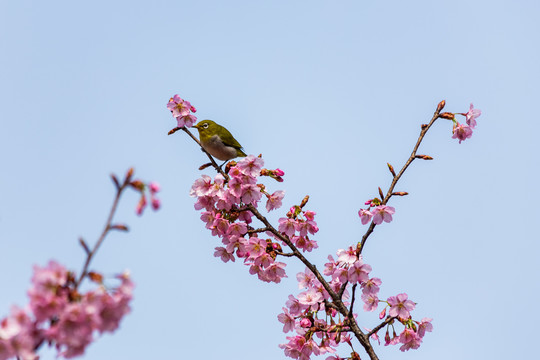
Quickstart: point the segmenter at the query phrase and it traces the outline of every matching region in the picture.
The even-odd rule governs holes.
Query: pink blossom
[[[278,221],[279,225],[278,230],[288,236],[291,237],[295,234],[296,222],[294,219],[288,218],[280,218]]]
[[[167,108],[171,111],[173,116],[175,117],[184,116],[189,114],[191,110],[191,104],[187,101],[183,100],[178,94],[175,94],[169,101],[167,105]]]
[[[420,345],[422,341],[421,337],[420,337],[411,329],[407,328],[400,334],[399,339],[399,341],[403,344],[400,348],[401,351],[407,351],[411,349],[417,349]]]
[[[214,256],[216,257],[220,257],[222,261],[226,263],[227,262],[230,260],[234,262],[235,260],[235,258],[233,254],[228,252],[227,251],[224,247],[216,247],[215,249]]]
[[[99,319],[97,322],[96,327],[99,332],[112,332],[118,329],[121,319],[131,311],[129,304],[132,299],[134,285],[127,272],[117,277],[121,280],[121,285],[117,288],[111,294],[104,292],[96,299],[100,300],[97,304],[90,301],[91,297],[89,292],[85,297],[82,303],[87,303],[95,306],[98,310]]]
[[[274,261],[273,257],[269,254],[265,252],[259,256],[253,259],[255,264],[263,269],[266,269],[270,267],[274,262]]]
[[[314,216],[317,214],[313,211],[304,211],[303,213],[305,217],[308,221],[314,221]]]
[[[377,295],[379,291],[379,286],[381,285],[382,281],[378,278],[372,278],[361,284],[363,285],[362,286],[362,293],[365,294],[370,294]]]
[[[262,196],[262,194],[259,187],[255,184],[245,184],[243,185],[242,186],[242,194],[241,198],[243,203],[247,204],[251,204],[255,205],[259,201]]]
[[[213,237],[214,236],[224,236],[227,232],[229,228],[229,221],[221,217],[216,217],[216,219],[214,220],[212,228],[211,228]]]
[[[469,125],[463,124],[462,124],[458,122],[457,125],[454,125],[453,130],[453,134],[452,138],[455,139],[459,139],[459,143],[471,137],[473,132],[471,127]]]
[[[296,246],[300,249],[304,251],[311,252],[314,248],[318,248],[318,243],[314,240],[310,240],[307,236],[305,237],[293,236],[291,239]]]
[[[16,357],[25,360],[32,360],[37,359],[34,349],[36,344],[42,336],[41,331],[36,328],[36,324],[24,310],[17,307],[13,307],[9,316],[1,320],[0,325],[0,360]]]
[[[261,157],[256,157],[253,155],[248,155],[248,156],[239,161],[236,166],[242,173],[251,177],[256,177],[260,175],[260,171],[264,165],[264,161]]]
[[[341,284],[346,283],[344,282],[348,281],[348,269],[339,267],[335,270],[332,276],[332,279],[335,280],[337,279]]]
[[[304,328],[308,328],[312,326],[311,322],[308,318],[304,318],[300,321],[299,325]]]
[[[280,262],[274,262],[263,271],[259,271],[258,275],[259,279],[265,282],[269,282],[280,283],[282,278],[287,277],[284,269],[287,264]]]
[[[226,247],[227,252],[232,254],[236,250],[237,250],[237,254],[241,254],[243,255],[247,252],[245,244],[246,242],[244,238],[235,235],[231,235],[223,238],[222,243],[227,246]],[[244,257],[242,256],[238,255],[240,256],[238,257]]]
[[[325,267],[323,271],[323,274],[327,276],[332,276],[335,271],[337,267],[337,263],[336,263],[331,255],[329,255],[328,258],[329,262],[327,263],[325,263]]]
[[[296,277],[298,281],[298,285],[299,289],[309,288],[312,282],[315,278],[314,274],[308,269],[307,269],[303,272],[298,273]]]
[[[252,222],[252,218],[253,214],[249,211],[242,211],[239,215],[238,220],[246,222],[248,224]]]
[[[205,196],[210,194],[212,190],[212,179],[207,175],[202,175],[201,178],[197,179],[193,184],[191,188],[190,195],[190,196],[194,197],[198,197]]]
[[[298,295],[298,300],[302,305],[309,306],[317,304],[323,300],[323,297],[321,293],[313,289],[309,289],[309,290],[303,292]]]
[[[353,246],[348,246],[350,247],[346,250],[342,249],[338,249],[337,252],[338,257],[338,261],[347,264],[352,264],[357,261],[356,250],[351,247]]]
[[[361,219],[361,223],[364,225],[371,221],[371,219],[373,216],[373,215],[370,211],[365,209],[361,209],[358,213]]]
[[[65,286],[67,282],[68,272],[66,268],[55,261],[51,261],[44,267],[34,266],[34,273],[32,279],[32,286],[28,292],[30,299],[30,307],[35,316],[38,321],[45,321],[62,312],[68,301],[67,296],[67,290]]]
[[[177,117],[176,118],[178,127],[192,127],[195,122],[197,121],[197,117],[191,114],[188,114],[188,115]]]
[[[198,197],[196,203],[195,201],[194,208],[197,210],[205,209],[209,211],[215,210],[214,209],[214,203],[213,197],[209,196],[200,196],[202,197]]]
[[[365,311],[374,311],[378,308],[379,300],[377,296],[373,294],[362,294],[361,298],[364,302],[364,307],[363,307]]]
[[[246,246],[246,250],[250,255],[248,256],[252,259],[254,259],[266,253],[266,250],[267,244],[266,240],[254,237],[250,237],[248,242]]]
[[[286,305],[289,309],[290,312],[292,316],[298,316],[302,313],[303,309],[303,308],[298,299],[296,299],[293,295],[289,295],[287,300]]]
[[[228,229],[227,231],[227,235],[233,235],[242,236],[247,233],[247,224],[244,222],[237,222],[230,224]]]
[[[466,115],[466,121],[469,126],[474,129],[476,126],[477,125],[476,120],[481,114],[481,110],[479,109],[474,109],[472,102],[470,105],[470,108]]]
[[[366,264],[364,264],[361,260],[357,260],[350,268],[349,266],[348,274],[348,278],[349,282],[354,283],[358,282],[359,283],[366,282],[369,278],[369,273],[372,269],[370,265]]]
[[[288,343],[283,344],[279,344],[279,347],[283,349],[286,356],[290,357],[294,359],[308,360],[309,357],[306,358],[301,352],[304,347],[306,340],[303,336],[295,336],[293,337],[287,337]]]
[[[408,295],[405,293],[401,293],[396,296],[392,296],[387,299],[387,301],[390,306],[389,315],[392,317],[398,317],[401,319],[407,319],[410,317],[410,313],[415,307],[415,303],[408,299]]]
[[[287,308],[282,308],[283,311],[284,312],[278,315],[278,320],[285,325],[283,327],[283,332],[286,333],[293,330],[295,326],[295,319],[289,312]]]
[[[432,319],[430,318],[423,318],[420,323],[418,327],[418,335],[420,338],[424,337],[426,331],[430,333],[433,329],[433,325],[431,323]]]
[[[388,223],[392,221],[392,216],[395,212],[395,208],[385,205],[378,205],[373,211],[374,216],[373,217],[373,223],[377,225],[381,224],[383,221]]]
[[[279,191],[275,191],[272,195],[268,196],[267,202],[266,204],[266,208],[268,212],[272,210],[280,208],[282,205],[282,199],[284,198],[285,192],[281,190],[277,190]]]

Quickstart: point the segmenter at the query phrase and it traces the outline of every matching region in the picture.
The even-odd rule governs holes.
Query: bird
[[[203,148],[210,154],[216,158],[225,162],[220,167],[224,165],[229,160],[239,157],[244,157],[248,156],[244,152],[240,144],[225,127],[222,126],[211,120],[203,120],[193,126],[199,131],[199,139]]]

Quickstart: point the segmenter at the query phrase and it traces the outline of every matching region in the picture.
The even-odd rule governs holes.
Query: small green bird
[[[205,150],[213,156],[222,161],[227,161],[237,157],[244,157],[248,156],[244,152],[240,144],[231,134],[227,129],[211,120],[204,120],[193,126],[198,129],[200,142]]]

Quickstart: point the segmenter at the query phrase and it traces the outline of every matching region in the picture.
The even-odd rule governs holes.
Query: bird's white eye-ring
[[[206,128],[204,129],[208,128],[208,124],[206,123],[204,123],[203,126],[203,128]]]

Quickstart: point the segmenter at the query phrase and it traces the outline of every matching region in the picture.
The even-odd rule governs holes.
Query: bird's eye
[[[203,128],[206,128],[204,129],[208,128],[208,124],[206,123],[204,123],[203,126]]]

